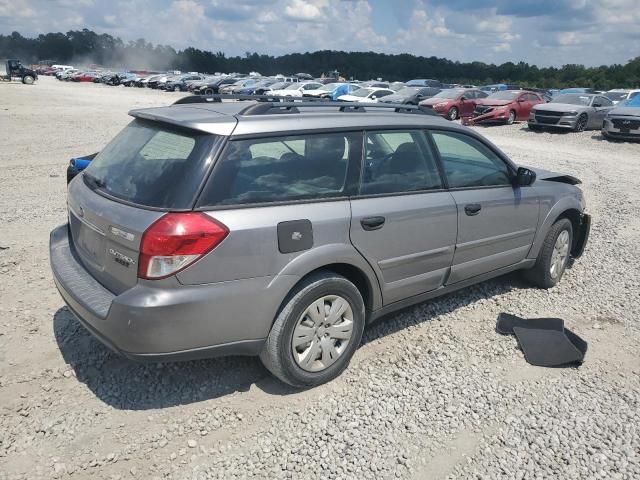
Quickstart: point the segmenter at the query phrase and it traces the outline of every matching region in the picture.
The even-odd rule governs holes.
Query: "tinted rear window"
[[[204,191],[199,202],[200,206],[218,206],[340,197],[348,194],[355,185],[349,178],[357,178],[357,172],[349,172],[349,165],[360,164],[362,145],[362,133],[329,133],[230,141],[215,167],[212,177]]]
[[[86,181],[89,186],[101,184],[100,190],[116,198],[143,206],[167,209],[186,209],[190,208],[204,175],[208,158],[214,143],[222,138],[191,130],[174,128],[159,123],[136,119],[117,135],[94,159],[86,170],[87,176],[99,181]]]

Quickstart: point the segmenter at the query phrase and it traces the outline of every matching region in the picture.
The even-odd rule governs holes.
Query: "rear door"
[[[451,194],[444,189],[435,158],[429,148],[424,132],[417,130],[391,130],[365,132],[365,157],[358,196],[352,199],[351,242],[372,266],[377,274],[383,294],[383,302],[387,304],[437,288],[443,284],[452,262],[456,237],[457,211],[455,202]]]
[[[535,236],[539,210],[538,196],[532,187],[514,187],[511,180],[513,173],[505,161],[487,145],[476,138],[461,132],[433,130],[431,134],[436,145],[445,171],[450,191],[457,205],[458,231],[455,253],[448,284],[452,284],[475,276],[518,263],[526,257]]]

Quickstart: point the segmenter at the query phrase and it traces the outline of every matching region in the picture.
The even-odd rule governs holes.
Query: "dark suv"
[[[210,102],[208,97],[192,96],[172,106],[131,111],[134,120],[92,160],[88,168],[70,182],[68,193],[68,223],[51,232],[50,255],[55,282],[66,303],[86,328],[107,345],[129,358],[171,360],[234,354],[259,355],[266,367],[283,381],[296,386],[318,385],[339,375],[359,345],[365,324],[394,311],[514,270],[525,269],[533,284],[547,289],[558,283],[571,259],[581,255],[590,227],[582,193],[574,177],[517,167],[503,152],[474,131],[412,107],[304,102]]]

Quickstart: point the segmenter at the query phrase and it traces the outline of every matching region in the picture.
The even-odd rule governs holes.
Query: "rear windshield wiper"
[[[87,172],[83,172],[83,177],[90,187],[94,189],[98,188],[102,188],[106,187],[106,183],[103,180],[96,177]]]

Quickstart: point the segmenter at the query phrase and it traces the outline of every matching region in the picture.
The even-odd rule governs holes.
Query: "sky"
[[[229,55],[242,55],[248,51],[273,55],[328,49],[350,51],[369,51],[443,57],[460,61],[481,61],[489,63],[517,62],[522,61],[543,66],[579,63],[589,66],[622,63],[640,55],[640,0],[0,0],[0,33],[7,34],[15,30],[26,36],[84,28],[121,37],[125,41],[143,38],[154,43],[167,44],[179,49],[191,46],[212,51],[222,51]]]

